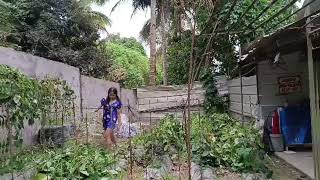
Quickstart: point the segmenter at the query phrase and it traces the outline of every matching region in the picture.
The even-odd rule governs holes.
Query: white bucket
[[[271,144],[272,142],[272,147],[275,152],[280,152],[284,151],[284,144],[282,134],[270,134]]]

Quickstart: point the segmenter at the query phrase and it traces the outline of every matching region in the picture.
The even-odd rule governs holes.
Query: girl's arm
[[[100,108],[99,106],[97,110],[94,111],[97,112],[104,106],[107,105],[106,100],[104,97],[102,100],[101,98],[100,104],[101,102]]]
[[[97,108],[94,112],[98,112],[103,106],[102,104],[99,108],[98,106],[98,110]]]

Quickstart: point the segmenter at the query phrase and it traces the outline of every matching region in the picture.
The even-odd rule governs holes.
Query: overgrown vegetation
[[[124,87],[131,88],[135,88],[144,85],[148,82],[148,78],[149,66],[148,58],[145,53],[142,45],[132,38],[121,38],[118,36],[114,36],[109,39],[102,48],[105,48],[106,53],[110,54],[110,59],[111,57],[113,63],[110,69],[111,70],[110,75],[110,79],[116,82],[120,82]]]
[[[133,142],[134,144],[134,148],[142,152],[135,154],[135,160],[138,164],[147,165],[150,163],[155,156],[160,156],[166,154],[170,154],[172,158],[177,158],[179,152],[181,152],[185,149],[184,138],[184,132],[179,122],[175,120],[171,117],[167,117],[162,119],[160,123],[153,129],[151,133],[148,133],[135,138]]]
[[[193,116],[192,121],[191,139],[192,147],[192,156],[193,160],[203,166],[221,167],[220,166],[230,168],[235,171],[244,172],[262,172],[271,175],[271,173],[265,165],[264,158],[264,154],[260,140],[260,132],[251,125],[244,125],[225,114],[214,114],[209,117],[197,116]],[[136,138],[134,141],[135,148],[140,148],[142,156],[138,156],[136,160],[139,163],[144,165],[150,163],[153,157],[165,154],[169,154],[171,158],[176,159],[179,152],[180,158],[185,157],[186,153],[185,136],[183,126],[176,120],[171,117],[167,117],[151,132]]]
[[[72,112],[73,101],[75,97],[74,92],[67,84],[66,82],[61,80],[48,78],[40,81],[30,78],[16,70],[4,65],[0,65],[0,103],[8,112],[7,117],[10,123],[5,123],[5,128],[15,129],[13,137],[6,136],[9,140],[4,144],[0,143],[0,150],[8,151],[10,141],[13,141],[15,146],[18,147],[22,145],[22,135],[20,132],[26,122],[30,125],[34,123],[34,121],[41,121],[42,124],[48,123],[47,120],[50,119],[50,113],[53,109],[62,110],[67,114]]]
[[[217,89],[215,77],[213,72],[209,69],[210,70],[205,71],[200,78],[201,81],[205,90],[205,94],[204,109],[206,114],[211,114],[216,112],[221,113],[225,113],[228,107],[228,102],[226,98],[224,97],[220,97]]]
[[[115,178],[121,175],[120,170],[113,169],[113,166],[116,162],[113,155],[107,151],[105,149],[90,145],[76,145],[72,142],[68,147],[61,149],[42,149],[26,150],[15,156],[9,161],[5,161],[1,163],[0,174],[2,174],[14,171],[14,172],[18,172],[32,168],[37,170],[39,174],[36,176],[40,177],[43,176],[52,179],[92,179]]]
[[[223,166],[232,168],[234,170],[243,172],[262,172],[269,173],[266,168],[263,161],[264,153],[262,149],[261,138],[259,131],[250,125],[244,125],[225,114],[214,114],[207,118],[202,117],[193,119],[192,126],[192,136],[193,152],[195,160],[196,160],[203,165],[218,166]]]

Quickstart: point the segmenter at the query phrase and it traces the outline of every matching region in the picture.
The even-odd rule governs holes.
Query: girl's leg
[[[111,136],[112,132],[112,131],[113,130],[108,128],[106,131],[106,139],[107,147],[110,151],[112,147],[112,142],[113,144]]]
[[[111,132],[111,140],[114,146],[115,145],[116,147],[116,141],[113,129]]]

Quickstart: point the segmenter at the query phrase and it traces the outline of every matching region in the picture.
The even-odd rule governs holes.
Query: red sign
[[[302,91],[302,87],[301,78],[300,76],[292,76],[288,77],[281,77],[278,79],[279,89],[279,94],[284,95],[295,93],[301,92]]]

